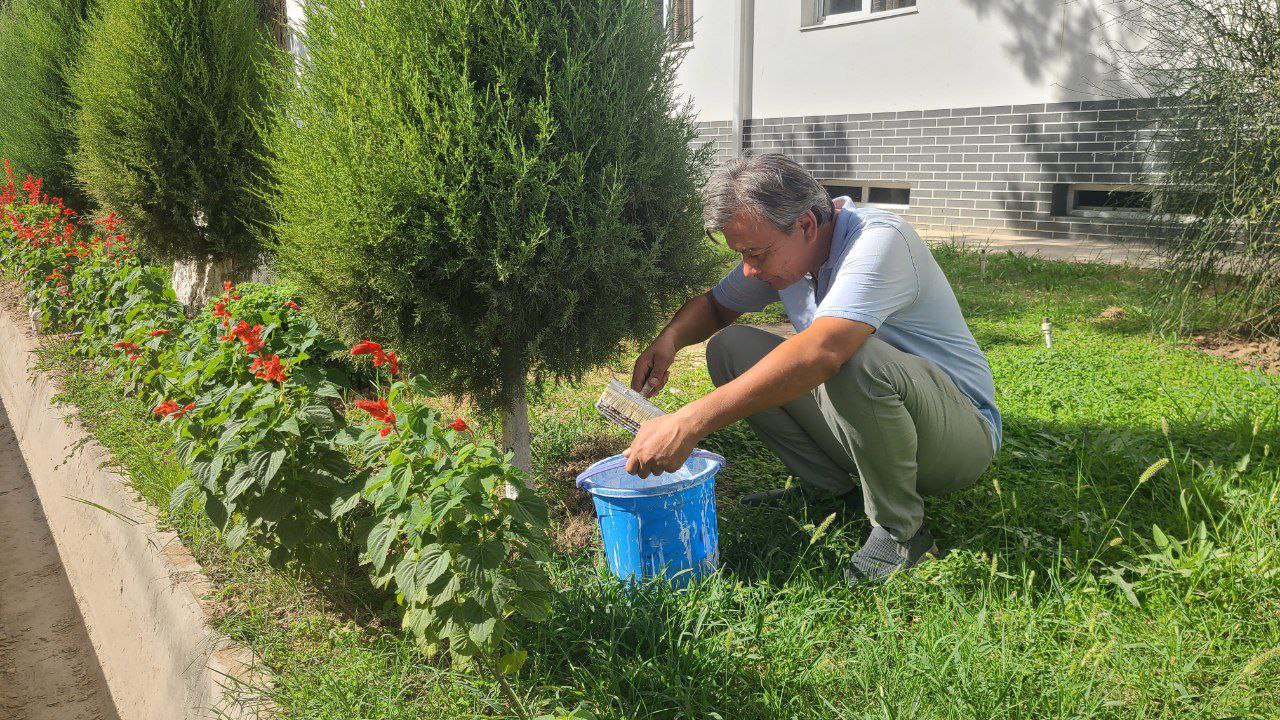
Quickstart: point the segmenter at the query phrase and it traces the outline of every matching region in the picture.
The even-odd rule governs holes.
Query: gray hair
[[[811,209],[822,226],[834,217],[835,211],[829,194],[806,169],[782,154],[763,154],[731,160],[714,172],[704,188],[704,226],[708,232],[721,232],[739,210],[744,210],[768,222],[782,232],[790,232],[799,218]]]

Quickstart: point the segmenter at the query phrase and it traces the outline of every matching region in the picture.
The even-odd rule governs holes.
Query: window
[[[669,43],[676,45],[692,43],[693,39],[693,0],[660,0],[662,13],[661,17],[663,24],[667,31]]]
[[[1057,184],[1052,189],[1051,215],[1067,215],[1101,217],[1133,217],[1150,214],[1153,209],[1154,195],[1151,189],[1133,185]]]
[[[869,188],[869,203],[875,205],[892,205],[905,206],[909,205],[910,193],[910,189],[905,187],[883,187],[873,186]]]
[[[910,187],[904,183],[859,181],[834,179],[820,182],[832,198],[848,195],[857,206],[872,207],[905,208],[910,205]]]
[[[863,199],[863,187],[854,185],[848,185],[836,183],[824,183],[823,186],[832,198],[844,196],[849,196],[854,202],[861,202]]]
[[[1084,210],[1136,210],[1145,211],[1151,208],[1152,202],[1150,193],[1141,191],[1131,190],[1076,189],[1073,209]]]
[[[916,0],[817,0],[816,24],[839,24],[916,11]]]

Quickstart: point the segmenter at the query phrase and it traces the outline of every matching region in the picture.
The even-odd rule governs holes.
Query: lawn
[[[625,446],[627,440],[597,417],[591,405],[606,377],[630,375],[630,353],[578,383],[548,385],[531,408],[538,479],[557,520],[555,578],[560,591],[550,622],[517,631],[531,657],[515,684],[538,713],[582,705],[603,718],[1280,718],[1280,380],[1197,352],[1153,331],[1144,309],[1159,277],[1127,268],[1046,262],[1010,254],[992,257],[980,278],[976,254],[942,246],[935,251],[994,370],[1006,439],[993,467],[974,488],[929,503],[928,520],[945,556],[879,586],[850,589],[841,582],[841,567],[869,530],[866,520],[829,506],[742,510],[734,499],[743,492],[785,483],[785,471],[741,422],[702,443],[730,460],[718,481],[722,572],[684,593],[656,585],[625,593],[602,569],[589,502],[571,484],[576,470]],[[390,620],[389,598],[370,595],[363,577],[317,577],[271,571],[249,553],[229,555],[195,515],[172,519],[216,581],[222,629],[254,650],[274,677],[270,693],[284,717],[305,719],[511,717],[495,688],[476,677],[421,658]],[[100,377],[71,372],[67,390],[86,420],[131,471],[142,492],[159,505],[182,471],[164,462],[165,439],[140,406],[122,414],[117,392]],[[684,350],[659,403],[671,409],[711,389],[699,347]],[[1042,316],[1053,319],[1056,346],[1046,349],[1039,329]],[[745,318],[756,323],[778,322],[776,311]],[[1122,319],[1099,318],[1112,305],[1126,311]],[[55,345],[46,359],[67,370]]]

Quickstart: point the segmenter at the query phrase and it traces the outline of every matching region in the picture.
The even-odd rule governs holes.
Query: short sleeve
[[[833,317],[859,321],[877,328],[893,314],[914,302],[919,294],[919,281],[908,241],[894,225],[875,223],[864,228],[836,270],[828,290],[816,309],[815,317]]]
[[[724,308],[740,313],[760,311],[770,304],[779,300],[779,293],[766,283],[760,280],[746,277],[743,271],[743,266],[741,262],[712,289],[712,297]]]

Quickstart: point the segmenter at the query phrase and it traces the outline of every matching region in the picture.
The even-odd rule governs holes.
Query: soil
[[[561,500],[551,507],[553,543],[558,551],[571,554],[585,550],[598,544],[597,518],[590,495],[575,488],[577,475],[599,460],[620,453],[628,445],[624,439],[602,434],[589,436],[575,446],[568,457],[558,466],[554,476],[556,494]]]
[[[1251,339],[1217,335],[1198,335],[1191,338],[1193,345],[1204,352],[1236,361],[1248,368],[1257,369],[1270,374],[1280,374],[1280,340]]]
[[[6,410],[0,405],[0,717],[4,720],[119,720],[46,521],[45,516],[8,419]]]

